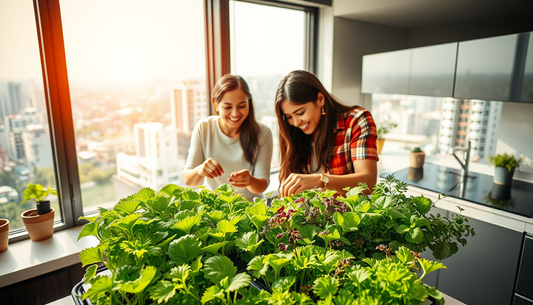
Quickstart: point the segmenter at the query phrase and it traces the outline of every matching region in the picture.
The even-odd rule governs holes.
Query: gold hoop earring
[[[322,106],[322,110],[321,115],[325,115],[326,114],[324,106]]]

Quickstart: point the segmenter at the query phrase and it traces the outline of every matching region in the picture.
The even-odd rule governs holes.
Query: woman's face
[[[247,117],[249,113],[249,101],[248,96],[242,89],[238,88],[231,91],[226,92],[218,104],[213,100],[213,105],[216,111],[220,117],[220,123],[222,128],[227,131],[232,130],[239,129],[243,122]]]
[[[290,101],[286,100],[281,103],[281,110],[287,121],[291,125],[302,130],[306,134],[310,135],[314,133],[318,126],[322,116],[322,111],[321,109],[324,104],[324,97],[322,93],[318,93],[318,98],[316,102],[309,102],[305,104],[297,104]]]

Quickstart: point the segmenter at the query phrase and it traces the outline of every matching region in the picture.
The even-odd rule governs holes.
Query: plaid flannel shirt
[[[329,165],[330,168],[329,173],[335,175],[341,175],[354,173],[353,161],[357,160],[366,159],[379,160],[377,152],[376,139],[377,141],[377,130],[370,111],[358,106],[351,111],[338,115],[337,121],[337,125],[334,132],[336,138],[334,147],[332,151],[332,158]],[[308,166],[310,170],[310,159]]]

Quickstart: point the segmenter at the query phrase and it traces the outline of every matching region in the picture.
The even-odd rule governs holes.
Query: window
[[[23,1],[0,1],[0,40],[2,45],[0,55],[0,123],[1,127],[0,132],[0,216],[10,220],[10,232],[16,234],[25,228],[20,215],[24,210],[35,208],[35,203],[31,201],[21,206],[23,193],[29,183],[38,183],[45,186],[57,188],[56,170],[52,151],[50,131],[44,91],[38,42],[33,5],[33,1],[25,0]],[[54,216],[56,221],[64,221],[61,217],[62,208],[57,197],[50,196],[51,205],[55,210]]]
[[[387,146],[384,147],[385,151],[395,151],[410,150],[415,147],[421,147],[428,154],[449,157],[449,149],[454,146],[464,146],[464,140],[471,139],[476,142],[487,143],[495,143],[497,139],[497,133],[488,135],[485,129],[481,128],[482,120],[470,120],[466,117],[454,117],[454,110],[465,112],[469,109],[462,109],[461,105],[466,103],[459,100],[453,103],[447,99],[432,97],[383,94],[373,94],[371,111],[377,125],[384,121],[390,121],[398,124],[397,128],[390,131],[391,136],[387,141]],[[497,123],[492,118],[493,114],[499,120],[501,116],[501,104],[493,106],[490,111],[490,124]],[[492,150],[476,151],[475,155],[483,157],[496,153]],[[451,104],[455,106],[441,107],[446,104]]]
[[[78,217],[95,210],[99,206],[111,205],[133,191],[121,186],[119,179],[125,179],[137,186],[147,185],[157,188],[166,182],[182,183],[181,171],[187,155],[191,131],[198,119],[210,115],[206,83],[213,80],[205,75],[222,65],[224,74],[230,71],[226,56],[217,44],[229,45],[229,33],[212,32],[227,30],[221,25],[227,11],[213,4],[214,0],[160,1],[156,5],[146,0],[132,1],[20,0],[0,0],[0,40],[2,44],[0,55],[0,128],[0,191],[0,213],[11,220],[10,240],[28,238],[20,220],[20,212],[33,204],[17,205],[28,181],[54,186],[61,191],[59,198],[52,198],[52,206],[57,208],[55,229],[60,229],[80,224]],[[291,61],[273,82],[251,81],[252,92],[257,99],[266,91],[276,88],[283,75],[294,69],[312,70],[311,49],[314,33],[312,25],[318,9],[270,2],[268,7],[259,4],[262,0],[252,0],[255,7],[276,9],[275,20],[284,23],[296,17],[299,25],[292,30],[270,28],[275,34],[289,37],[302,60],[291,57]],[[248,81],[273,75],[246,75],[245,57],[233,53],[239,61],[234,61],[235,73],[241,73]],[[232,38],[242,42],[239,26],[241,18],[233,2]],[[137,161],[140,157],[158,159],[148,164],[165,165],[144,167]],[[269,31],[248,20],[242,24],[258,31]],[[273,114],[267,104],[258,114],[259,119]],[[268,55],[272,59],[274,47],[269,41],[262,39],[265,44],[262,48],[270,48]],[[205,45],[205,34],[216,39],[215,45]],[[61,21],[35,17],[60,15]],[[204,17],[211,21],[211,28],[204,29]],[[17,119],[10,119],[8,129],[5,118],[13,113]],[[238,42],[234,41],[234,51],[242,52]],[[164,162],[165,158],[174,158],[177,163]],[[256,21],[263,11],[255,9]],[[41,66],[39,50],[45,55]],[[210,5],[211,11],[204,10],[204,4]]]
[[[183,168],[187,156],[189,140],[177,142],[178,135],[188,140],[196,121],[209,115],[206,97],[205,54],[203,0],[176,1],[170,0],[159,1],[155,6],[151,1],[103,0],[86,1],[60,0],[61,10],[77,150],[78,155],[88,153],[94,155],[94,161],[86,164],[79,163],[79,178],[82,185],[82,199],[84,211],[88,212],[100,206],[111,205],[142,187],[150,187],[157,190],[171,182],[163,176],[162,168],[175,167]],[[141,162],[151,168],[144,168],[140,173],[135,170]],[[164,179],[151,179],[153,172]],[[123,174],[122,168],[128,168],[131,174]],[[101,197],[93,197],[94,193],[105,194]],[[181,177],[173,183],[183,184]]]
[[[280,165],[278,131],[278,125],[273,104],[277,87],[282,78],[293,70],[304,70],[310,68],[305,64],[308,52],[305,34],[309,25],[306,22],[308,11],[303,9],[279,7],[233,0],[230,3],[230,31],[231,53],[231,73],[240,75],[247,81],[253,97],[256,119],[271,128],[274,139],[274,151],[272,163],[272,168]],[[276,58],[270,61],[269,58]]]

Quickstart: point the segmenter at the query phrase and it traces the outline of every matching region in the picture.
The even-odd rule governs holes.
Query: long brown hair
[[[235,90],[240,88],[248,97],[249,111],[248,115],[241,125],[240,128],[240,135],[239,137],[241,146],[243,150],[245,158],[252,166],[255,166],[256,158],[259,147],[259,126],[255,119],[253,103],[252,97],[248,86],[246,82],[241,76],[226,74],[219,79],[215,85],[212,92],[212,99],[218,104],[222,99],[226,92]]]
[[[310,102],[317,103],[319,91],[324,95],[324,106],[325,114],[321,118],[318,126],[314,133],[318,132],[315,142],[315,155],[317,156],[319,168],[323,167],[329,169],[329,163],[331,160],[333,147],[335,142],[334,131],[337,125],[337,118],[338,114],[348,112],[357,106],[347,106],[340,103],[326,90],[315,75],[306,71],[297,70],[290,73],[282,79],[277,89],[275,101],[275,109],[278,120],[280,135],[281,166],[280,170],[279,179],[281,181],[285,180],[291,173],[309,173],[308,166],[308,161],[312,154],[312,147],[313,135],[307,135],[300,129],[289,124],[284,115],[281,108],[282,101],[289,101],[296,104],[305,104]]]

